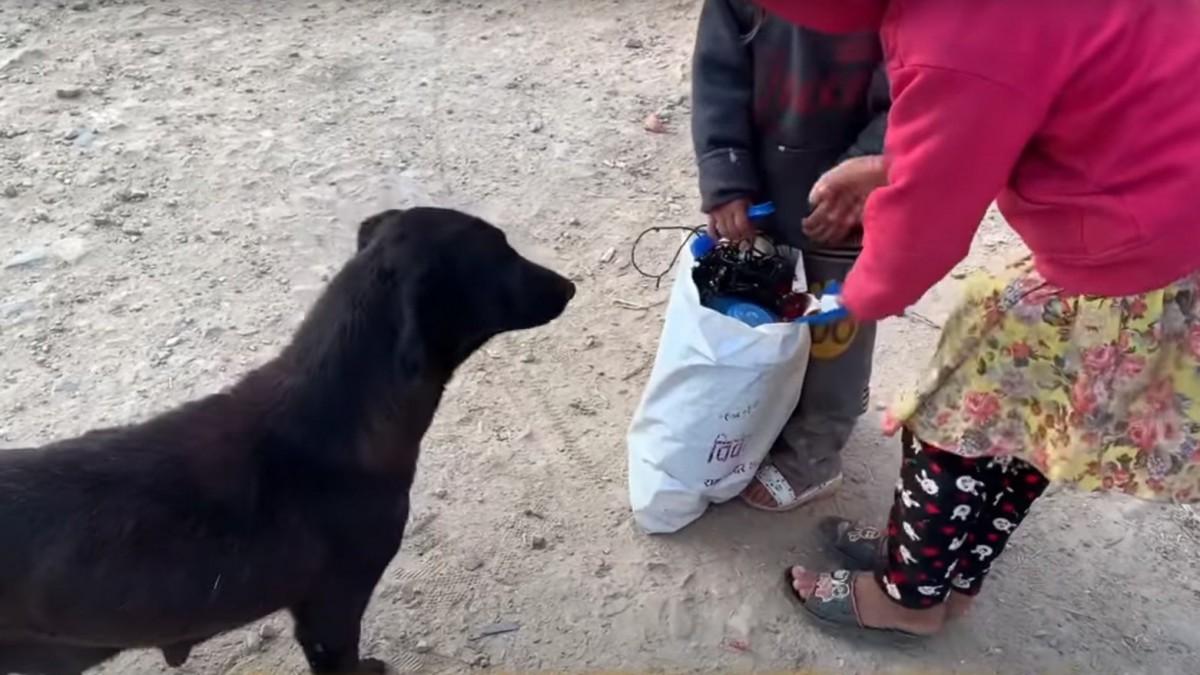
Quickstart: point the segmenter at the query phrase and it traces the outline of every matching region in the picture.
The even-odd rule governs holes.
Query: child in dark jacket
[[[731,240],[747,239],[755,235],[746,211],[755,201],[773,201],[777,212],[764,226],[765,233],[802,251],[809,284],[816,292],[833,280],[842,281],[861,252],[861,205],[877,176],[889,103],[887,82],[881,67],[882,51],[877,33],[829,34],[795,26],[768,15],[747,0],[705,0],[700,17],[693,64],[693,139],[698,163],[702,210],[709,215],[709,232]],[[789,511],[837,489],[842,477],[840,453],[868,401],[876,325],[850,321],[814,330],[812,355],[801,400],[772,452],[742,497],[750,506],[769,511]],[[850,239],[828,240],[831,232],[845,232],[848,219],[854,221]]]

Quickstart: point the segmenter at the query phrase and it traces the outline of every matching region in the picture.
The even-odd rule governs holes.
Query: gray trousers
[[[841,473],[841,452],[860,417],[868,408],[876,329],[876,323],[860,323],[851,319],[829,326],[813,327],[813,345],[801,399],[772,451],[772,461],[789,480],[798,495],[837,476]],[[817,294],[831,281],[843,282],[858,255],[857,250],[821,250],[804,251],[805,269],[811,291]]]

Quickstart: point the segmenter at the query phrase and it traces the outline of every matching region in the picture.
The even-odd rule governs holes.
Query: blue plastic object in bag
[[[723,296],[714,298],[710,302],[708,307],[713,310],[742,322],[751,327],[780,322],[778,317],[768,310],[755,304],[733,298]]]

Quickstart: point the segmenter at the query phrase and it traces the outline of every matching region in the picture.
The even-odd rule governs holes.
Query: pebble
[[[115,197],[120,201],[129,203],[134,202],[140,202],[145,200],[149,197],[149,193],[143,190],[129,189],[119,192]]]
[[[644,43],[641,39],[637,38],[629,38],[624,42],[624,47],[628,49],[641,49],[644,47]]]
[[[245,637],[245,646],[248,651],[259,651],[263,646],[264,640],[258,632],[248,631]]]
[[[68,139],[73,141],[74,146],[82,149],[90,146],[95,138],[95,131],[88,129],[82,129],[84,130],[75,131],[73,136]]]
[[[427,653],[431,650],[431,646],[427,641],[423,640],[418,640],[415,644],[413,648],[414,652],[422,654]]]
[[[484,566],[483,559],[472,557],[464,560],[463,565],[464,569],[468,571],[477,571]]]
[[[448,490],[444,488],[439,488],[434,491],[434,496],[440,499],[446,499],[448,496]]]
[[[80,237],[65,237],[51,245],[51,253],[60,260],[68,264],[74,264],[86,256],[90,249],[87,241]]]
[[[667,131],[666,126],[661,116],[657,113],[651,113],[644,119],[643,126],[644,130],[651,133],[661,134]]]
[[[533,550],[544,550],[547,546],[547,541],[545,537],[540,535],[533,535],[530,539],[530,545]]]
[[[527,363],[527,364],[536,362],[536,356],[531,353],[526,353],[520,356],[520,361],[523,363]]]
[[[610,247],[603,253],[600,259],[600,263],[608,263],[612,261],[615,257],[616,251],[614,247]]]
[[[56,90],[56,97],[62,100],[74,100],[79,98],[82,96],[84,89],[77,87],[69,87],[65,88],[60,88]]]
[[[16,198],[19,194],[19,188],[15,185],[6,185],[3,190],[3,196],[7,198]]]
[[[5,263],[4,268],[6,269],[26,267],[38,264],[45,260],[47,256],[47,251],[42,247],[34,247],[18,253],[11,258]]]
[[[279,629],[272,624],[264,624],[259,627],[259,635],[265,640],[270,640],[279,636]]]

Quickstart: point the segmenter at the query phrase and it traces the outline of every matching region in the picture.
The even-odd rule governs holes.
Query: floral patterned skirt
[[[890,410],[883,426],[890,435],[905,426],[924,442],[966,456],[1016,456],[1034,465],[1052,481],[1070,483],[1086,490],[1114,490],[1148,500],[1188,502],[1200,500],[1200,339],[1200,272],[1154,292],[1119,298],[1070,296],[1043,280],[1028,257],[999,275],[980,274],[968,279],[965,296],[944,327],[937,352],[920,387]]]

